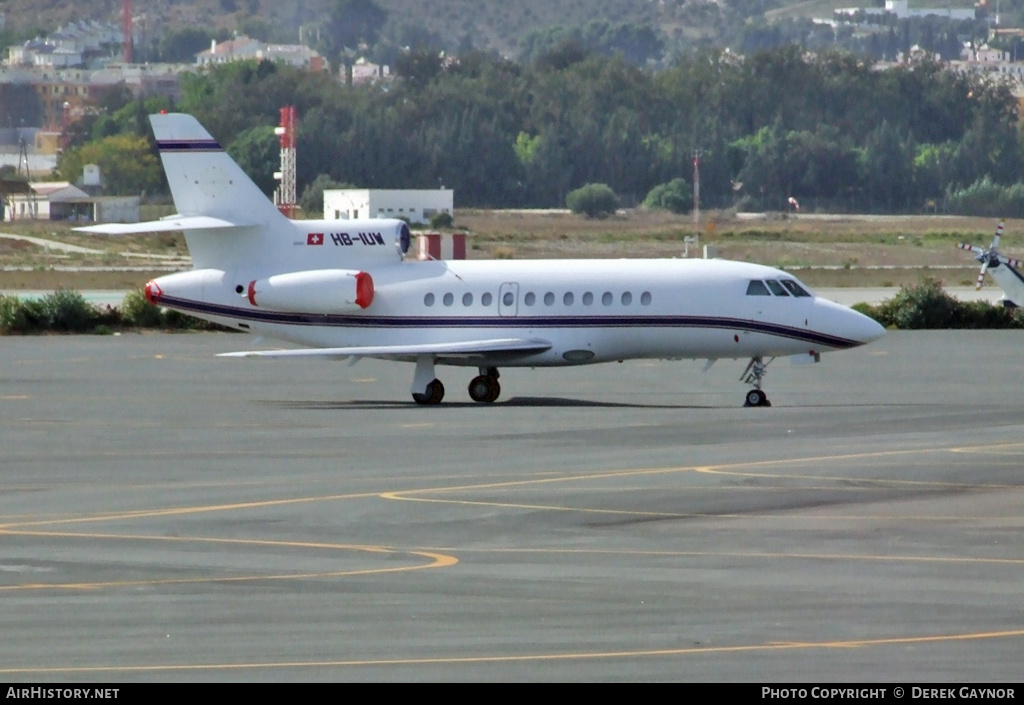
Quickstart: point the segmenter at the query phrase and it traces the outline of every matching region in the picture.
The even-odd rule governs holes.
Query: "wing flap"
[[[114,223],[74,228],[75,231],[105,234],[129,234],[182,231],[205,229],[220,229],[252,226],[256,223],[239,223],[209,216],[191,216],[173,215],[159,220],[137,223]]]
[[[402,359],[419,355],[436,355],[442,357],[470,357],[482,355],[506,353],[523,355],[543,352],[553,347],[551,342],[539,339],[502,338],[459,342],[374,346],[248,351],[222,353],[217,357],[262,357],[275,358],[298,357],[324,357],[338,359],[353,357],[373,357]]]

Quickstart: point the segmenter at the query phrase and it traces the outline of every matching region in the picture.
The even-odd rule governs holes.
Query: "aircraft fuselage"
[[[716,260],[665,259],[661,260],[591,260],[400,262],[367,267],[375,290],[371,305],[330,313],[303,307],[300,301],[288,308],[260,306],[259,296],[248,296],[252,273],[204,270],[157,278],[155,302],[238,329],[307,346],[323,348],[375,346],[516,337],[545,339],[553,343],[549,350],[524,356],[499,354],[491,362],[505,366],[550,366],[602,362],[633,358],[705,358],[813,354],[860,345],[877,335],[877,324],[858,313],[812,295],[748,293],[751,281],[796,282],[790,274],[762,265]],[[488,364],[487,360],[438,356],[438,363],[472,366]],[[310,300],[310,306],[330,295],[326,289]]]

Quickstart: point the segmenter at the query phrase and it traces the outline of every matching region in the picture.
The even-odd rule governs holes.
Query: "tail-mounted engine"
[[[331,314],[355,312],[370,307],[374,297],[374,285],[371,275],[364,271],[333,269],[294,272],[251,281],[240,293],[254,306],[267,309],[302,313]]]

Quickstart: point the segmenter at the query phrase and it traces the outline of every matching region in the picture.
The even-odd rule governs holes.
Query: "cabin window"
[[[766,283],[771,291],[775,296],[790,296],[786,290],[778,281],[774,280],[766,280]]]
[[[473,302],[473,297],[472,293],[465,293],[462,298],[462,302],[464,306],[471,306]]]
[[[544,297],[544,304],[548,306],[553,305],[555,298],[553,292],[547,292]]]
[[[570,292],[566,292],[563,297],[563,304],[566,306],[571,306],[574,302],[574,295]]]
[[[481,296],[481,304],[484,306],[490,306],[492,302],[492,296],[489,292],[485,293]]]
[[[444,294],[443,299],[443,304],[446,306],[451,306],[454,301],[454,297],[452,293],[449,292]]]
[[[510,292],[506,292],[503,296],[503,305],[507,307],[513,305],[514,301],[514,295]]]
[[[588,306],[592,305],[594,298],[592,292],[585,292],[582,297],[582,301],[584,305]]]
[[[650,305],[652,298],[651,292],[643,292],[641,296],[641,305],[647,306]]]
[[[811,294],[802,287],[794,280],[782,280],[782,284],[790,291],[794,297],[811,297]]]
[[[749,296],[769,296],[770,294],[763,281],[757,280],[751,280],[748,285],[746,294]]]
[[[632,296],[631,292],[624,292],[621,297],[621,303],[625,306],[631,305],[632,300]]]
[[[524,297],[524,303],[528,306],[533,306],[536,301],[536,296],[534,292],[527,292]]]
[[[602,304],[606,306],[610,306],[613,302],[613,296],[611,292],[604,292],[602,296]]]
[[[427,293],[424,297],[424,304],[428,307],[433,305],[435,301],[435,297],[433,293]]]

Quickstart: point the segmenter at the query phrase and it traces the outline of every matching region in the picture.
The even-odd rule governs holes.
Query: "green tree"
[[[61,178],[74,183],[81,178],[84,165],[95,164],[99,166],[106,194],[114,195],[134,195],[157,192],[161,184],[161,170],[157,159],[146,137],[129,134],[119,134],[64,151],[59,159],[57,171]]]
[[[217,39],[218,35],[210,28],[195,26],[175,27],[168,28],[162,35],[158,46],[161,61],[171,63],[194,63],[196,54],[210,48],[211,41]]]
[[[336,0],[330,10],[327,28],[329,49],[334,58],[343,58],[345,50],[358,50],[362,44],[371,47],[377,43],[381,31],[388,18],[388,12],[372,0]]]
[[[675,178],[669,182],[658,185],[648,193],[643,203],[645,207],[663,209],[678,214],[687,212],[693,209],[693,188],[684,178]]]
[[[569,193],[566,198],[566,205],[573,213],[582,214],[592,218],[602,218],[614,214],[618,206],[618,200],[613,190],[607,184],[591,183]]]
[[[306,217],[320,217],[324,207],[324,190],[357,188],[353,185],[334,181],[329,174],[319,174],[303,189],[300,199],[300,205]]]
[[[280,165],[280,142],[274,131],[274,126],[258,126],[242,132],[227,148],[228,153],[265,194],[271,195],[277,188],[277,181],[273,178]]]

